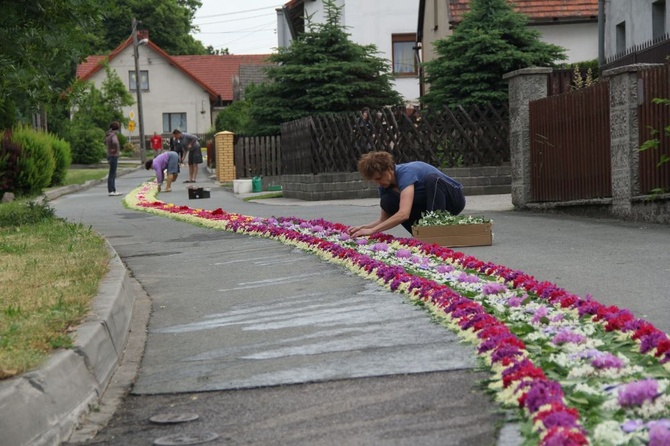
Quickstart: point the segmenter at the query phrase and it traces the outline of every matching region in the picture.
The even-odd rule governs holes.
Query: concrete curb
[[[72,434],[82,418],[90,412],[92,406],[96,406],[122,359],[128,337],[136,294],[130,275],[111,244],[105,242],[110,255],[110,269],[100,284],[97,296],[91,301],[91,313],[75,331],[73,348],[68,350],[57,350],[40,368],[0,383],[0,446],[36,445],[57,445],[67,440]],[[104,180],[86,182],[83,186],[69,186],[48,191],[45,195],[48,200],[65,194],[88,188]]]
[[[92,313],[74,333],[75,344],[73,349],[56,351],[40,369],[0,382],[0,430],[3,434],[0,440],[0,445],[50,445],[59,444],[68,439],[82,417],[89,412],[91,406],[95,405],[107,386],[121,359],[128,334],[135,298],[129,273],[112,247],[108,242],[107,247],[111,254],[110,270],[101,283],[99,292],[92,302]]]
[[[69,185],[51,189],[44,191],[43,196],[47,201],[53,200],[67,194],[85,190],[97,185],[101,184],[107,181],[107,176],[99,180],[90,180],[81,185]],[[117,173],[117,178],[140,168],[139,166],[135,168],[122,168]]]

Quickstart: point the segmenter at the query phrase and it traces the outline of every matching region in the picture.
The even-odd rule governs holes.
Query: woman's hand
[[[358,227],[353,227],[348,230],[349,235],[353,237],[368,236],[373,234],[374,232],[373,230],[364,226],[356,226]]]

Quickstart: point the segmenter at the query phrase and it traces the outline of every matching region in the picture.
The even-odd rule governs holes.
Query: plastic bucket
[[[262,181],[261,177],[257,176],[254,176],[252,180],[252,190],[255,194],[262,191]]]
[[[239,181],[238,192],[240,194],[251,193],[252,191],[252,180],[250,179],[243,179],[241,180],[237,180]]]

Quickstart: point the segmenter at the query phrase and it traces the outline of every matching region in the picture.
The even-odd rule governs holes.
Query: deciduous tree
[[[102,19],[102,12],[106,7],[108,0],[59,0],[41,1],[3,0],[0,15],[0,129],[10,128],[21,118],[26,120],[41,107],[56,103],[60,94],[68,88],[74,76],[75,67],[92,51],[90,44],[96,40],[94,32]]]

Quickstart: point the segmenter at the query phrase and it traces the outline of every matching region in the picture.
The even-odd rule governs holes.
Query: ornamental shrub
[[[69,141],[72,151],[72,163],[89,165],[98,163],[105,158],[105,152],[104,141],[105,133],[101,128],[75,125],[70,129],[69,136]]]
[[[15,188],[16,178],[18,177],[19,169],[18,161],[22,151],[21,145],[11,140],[11,131],[7,131],[3,136],[0,142],[0,197],[6,192],[14,192]]]
[[[55,136],[51,135],[51,143],[55,164],[55,169],[52,177],[50,186],[60,185],[63,184],[69,167],[72,161],[72,157],[70,145],[64,140]]]
[[[18,126],[13,131],[12,139],[21,145],[22,152],[18,160],[19,171],[16,180],[14,192],[18,195],[34,196],[40,194],[42,190],[50,185],[53,174],[55,170],[55,162],[49,136],[45,133],[36,131],[26,126]]]

